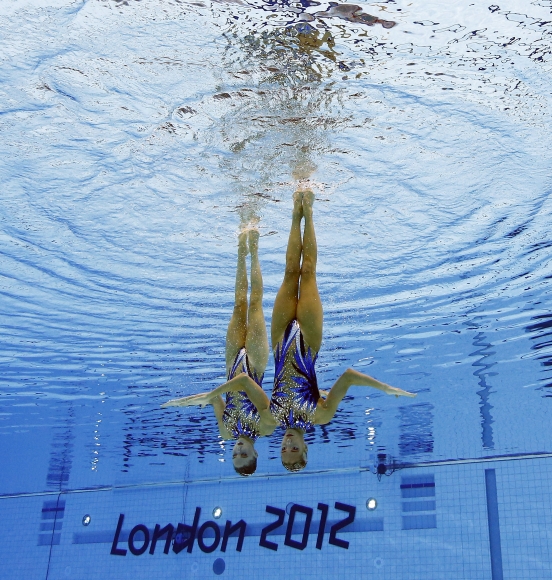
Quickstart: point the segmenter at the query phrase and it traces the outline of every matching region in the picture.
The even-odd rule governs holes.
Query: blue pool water
[[[549,0],[509,0],[499,3],[389,0],[360,5],[365,13],[397,24],[391,28],[338,18],[328,2],[105,0],[5,0],[0,9],[0,312],[1,578],[242,578],[369,578],[550,579],[552,447],[550,421],[552,374],[552,316],[550,312],[551,183],[552,5]],[[352,387],[333,421],[308,433],[309,464],[302,473],[290,474],[280,465],[278,433],[258,441],[259,465],[254,477],[238,478],[231,465],[231,443],[221,440],[211,408],[160,409],[166,400],[210,390],[224,381],[225,332],[232,309],[239,224],[258,221],[266,321],[282,278],[291,210],[292,168],[307,161],[315,165],[315,219],[319,248],[318,281],[324,309],[324,338],[317,365],[320,386],[327,389],[349,365],[418,396],[401,400],[361,387]],[[155,525],[191,525],[199,507],[199,538],[179,552],[163,535],[152,552]],[[242,550],[237,551],[239,530],[223,545],[225,524],[246,521]],[[263,530],[281,514],[284,525],[263,536]],[[355,507],[354,522],[334,529]],[[270,360],[264,385],[270,389],[274,367]]]

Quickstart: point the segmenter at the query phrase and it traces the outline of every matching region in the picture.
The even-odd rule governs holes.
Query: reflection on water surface
[[[233,301],[236,229],[242,221],[259,220],[267,313],[281,282],[292,188],[291,170],[298,164],[316,164],[319,259],[318,282],[325,310],[325,334],[317,366],[320,384],[332,384],[348,365],[419,396],[399,403],[353,387],[333,421],[308,435],[309,469],[372,465],[382,453],[400,462],[542,450],[551,380],[547,336],[550,223],[549,181],[550,9],[546,2],[508,2],[490,7],[458,1],[454,10],[437,2],[386,2],[362,4],[362,13],[396,24],[394,28],[340,17],[329,3],[88,2],[80,8],[62,0],[42,8],[19,2],[2,11],[3,96],[1,174],[5,192],[1,206],[3,323],[1,364],[2,434],[17,443],[31,438],[65,448],[63,465],[49,466],[63,486],[94,485],[119,478],[146,481],[229,474],[231,446],[204,434],[217,431],[213,415],[202,409],[160,410],[162,401],[211,389],[224,381],[224,336]],[[260,472],[279,471],[280,440],[259,442]],[[274,381],[270,362],[264,384]]]

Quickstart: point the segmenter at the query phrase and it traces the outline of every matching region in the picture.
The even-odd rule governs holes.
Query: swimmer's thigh
[[[300,293],[297,309],[297,317],[305,342],[314,352],[318,352],[320,348],[322,340],[323,322],[323,310],[321,301],[317,286],[316,278],[316,274],[311,272],[301,274]]]
[[[251,302],[249,307],[247,321],[246,348],[249,362],[251,370],[259,377],[263,375],[267,365],[269,352],[266,324],[262,307],[262,299]]]
[[[271,328],[271,332],[272,348],[274,349],[282,339],[288,324],[297,318],[297,313],[298,295],[300,271],[286,270],[284,279],[275,299],[272,315]]]
[[[228,373],[235,359],[236,355],[240,350],[242,348],[246,346],[247,320],[247,302],[240,302],[235,304],[232,316],[228,326],[226,338],[226,369]]]

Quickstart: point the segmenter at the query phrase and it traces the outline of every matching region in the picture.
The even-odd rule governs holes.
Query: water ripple
[[[319,285],[325,308],[325,338],[319,360],[320,383],[328,388],[347,365],[419,394],[415,402],[400,402],[354,387],[332,423],[309,434],[309,466],[370,464],[379,452],[407,461],[540,450],[547,425],[551,380],[549,295],[550,201],[550,3],[510,1],[486,7],[458,1],[453,10],[439,2],[382,2],[355,8],[323,2],[194,2],[93,0],[78,5],[58,0],[37,7],[20,0],[2,8],[0,150],[0,292],[2,300],[0,347],[0,432],[22,449],[43,445],[45,458],[63,448],[70,475],[53,462],[37,485],[93,485],[118,479],[165,480],[186,474],[226,474],[230,446],[216,435],[216,423],[209,409],[160,410],[159,405],[169,398],[210,389],[224,380],[224,336],[233,301],[236,231],[241,221],[259,220],[267,318],[282,274],[289,219],[292,166],[316,164],[316,215],[319,246]],[[267,459],[263,471],[278,470],[278,440],[258,443]],[[460,439],[446,430],[454,420]]]

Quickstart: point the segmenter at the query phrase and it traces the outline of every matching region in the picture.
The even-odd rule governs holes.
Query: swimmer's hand
[[[161,405],[161,408],[175,407],[179,407],[196,406],[204,407],[211,403],[213,398],[212,393],[203,393],[176,399],[171,400]]]
[[[416,397],[416,394],[405,391],[399,388],[393,387],[374,378],[359,372],[351,368],[349,368],[343,375],[348,386],[356,385],[363,386],[369,386],[377,389],[389,395],[412,397]]]
[[[387,385],[384,386],[386,387],[382,389],[386,394],[391,395],[395,395],[396,397],[403,396],[409,397],[413,398],[417,396],[417,394],[402,390],[402,389],[394,387]]]
[[[269,408],[259,411],[259,413],[261,420],[264,424],[268,426],[275,427],[279,425],[279,423],[275,417],[271,414],[270,408]]]
[[[271,435],[279,424],[268,408],[262,411],[259,411],[260,419],[259,426],[260,434],[264,436]]]

